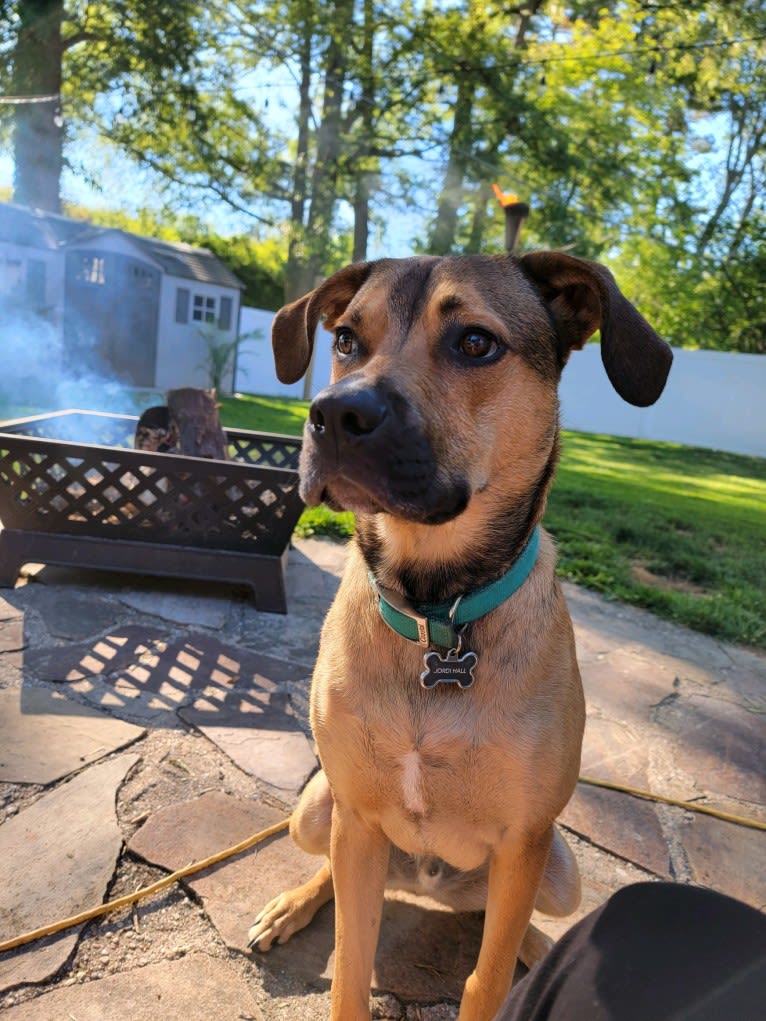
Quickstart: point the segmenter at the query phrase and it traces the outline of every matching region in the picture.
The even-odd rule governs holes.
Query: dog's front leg
[[[369,1021],[370,1014],[369,1001],[372,971],[377,943],[390,850],[389,841],[380,829],[369,825],[354,811],[336,801],[333,807],[331,842],[331,868],[335,893],[336,917],[335,965],[332,986],[332,1021]]]
[[[457,1021],[491,1021],[499,1010],[510,987],[520,947],[530,919],[550,849],[553,833],[550,828],[543,833],[519,843],[517,834],[513,842],[509,841],[494,850],[490,860],[487,904],[481,948],[475,969],[466,982]]]

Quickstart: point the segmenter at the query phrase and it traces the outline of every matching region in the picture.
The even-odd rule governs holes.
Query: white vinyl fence
[[[573,353],[563,375],[560,391],[563,427],[575,430],[674,442],[766,458],[766,356],[700,350],[674,349],[674,362],[665,391],[656,405],[642,410],[624,403],[611,388],[602,366],[599,345],[591,344]],[[260,330],[259,338],[245,342],[238,358],[235,387],[238,391],[265,395],[302,397],[303,381],[288,386],[278,383],[274,370],[270,335],[273,313],[256,309],[242,308],[241,333]],[[311,392],[313,396],[328,383],[330,368],[330,335],[320,328],[317,332]]]

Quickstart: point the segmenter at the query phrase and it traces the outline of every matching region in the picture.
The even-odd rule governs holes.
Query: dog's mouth
[[[352,511],[356,513],[367,513],[371,514],[384,512],[385,508],[382,503],[374,498],[372,494],[350,480],[339,476],[333,480],[332,485],[326,485],[321,491],[318,502],[324,503],[331,509],[337,511]],[[305,503],[310,501],[304,496]]]
[[[317,454],[305,446],[301,458],[301,475],[300,496],[310,506],[322,503],[337,511],[344,510],[360,514],[375,514],[386,513],[398,518],[423,524],[437,525],[450,521],[464,511],[469,502],[470,492],[468,484],[462,480],[447,482],[438,480],[429,473],[423,473],[419,479],[387,472],[386,465],[369,469],[364,466],[340,466],[329,468]]]

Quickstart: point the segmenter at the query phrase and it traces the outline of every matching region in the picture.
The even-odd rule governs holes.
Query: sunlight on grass
[[[552,491],[545,522],[559,542],[559,571],[565,577],[718,637],[766,647],[766,461],[661,443],[569,433],[564,434],[562,459]]]
[[[309,402],[241,394],[231,397],[221,398],[221,420],[224,427],[283,433],[291,435],[300,435],[308,410]]]

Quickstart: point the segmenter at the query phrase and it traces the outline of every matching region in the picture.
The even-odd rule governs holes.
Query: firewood
[[[215,390],[206,390],[198,388],[181,388],[168,391],[167,402],[171,424],[177,431],[179,448],[182,454],[213,459],[227,460],[227,440],[220,423],[219,412]]]
[[[178,437],[176,427],[171,423],[169,410],[167,406],[153,406],[144,410],[140,417],[136,427],[134,443],[134,449],[155,452],[178,452]]]

